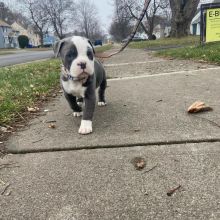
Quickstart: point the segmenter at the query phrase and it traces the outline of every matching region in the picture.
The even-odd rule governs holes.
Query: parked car
[[[95,40],[94,42],[94,46],[100,45],[101,47],[103,44],[102,40]]]

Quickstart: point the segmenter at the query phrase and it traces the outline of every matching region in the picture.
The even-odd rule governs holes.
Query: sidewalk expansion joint
[[[153,142],[141,143],[126,144],[112,145],[96,145],[92,146],[72,147],[62,148],[38,149],[34,149],[8,150],[7,153],[16,154],[42,153],[51,152],[73,151],[86,150],[104,149],[108,149],[127,148],[137,147],[144,146],[142,147],[153,146],[157,146],[168,145],[166,146],[173,145],[180,145],[189,144],[208,143],[220,143],[220,138],[215,138],[211,139],[196,139],[186,140],[182,140],[174,141],[176,140],[170,141]]]

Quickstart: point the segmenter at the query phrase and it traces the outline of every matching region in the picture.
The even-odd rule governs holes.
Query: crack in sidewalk
[[[51,152],[74,151],[85,150],[104,149],[110,149],[125,148],[125,147],[129,148],[143,146],[144,147],[150,146],[175,145],[193,144],[204,143],[220,143],[220,138],[215,138],[211,139],[199,139],[183,140],[163,141],[155,142],[151,142],[143,143],[145,142],[139,143],[128,144],[110,145],[100,145],[88,146],[76,147],[60,148],[40,149],[32,149],[12,150],[7,150],[7,153],[16,154],[42,153]]]

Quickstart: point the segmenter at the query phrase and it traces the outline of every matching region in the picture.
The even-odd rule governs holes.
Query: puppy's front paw
[[[83,134],[83,135],[87,134],[92,133],[92,121],[88,120],[82,120],[81,123],[81,125],[78,132],[80,133],[78,134]]]
[[[74,117],[78,117],[82,116],[82,112],[73,112],[73,115]]]
[[[106,106],[107,105],[106,102],[98,102],[98,106]]]

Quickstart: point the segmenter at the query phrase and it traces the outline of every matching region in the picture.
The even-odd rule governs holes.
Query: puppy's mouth
[[[84,71],[83,72],[79,74],[77,78],[78,78],[80,82],[85,83],[87,80],[89,76],[89,73],[88,73]]]

